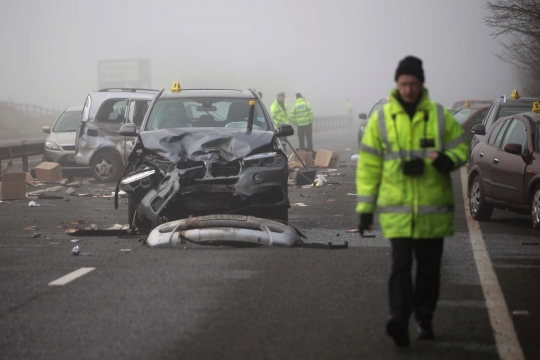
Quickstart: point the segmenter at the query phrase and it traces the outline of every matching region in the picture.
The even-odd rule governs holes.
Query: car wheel
[[[471,185],[470,190],[469,197],[470,205],[469,203],[471,217],[475,220],[480,221],[488,221],[493,213],[493,206],[485,202],[484,192],[481,178],[478,174],[474,179]]]
[[[536,230],[540,230],[540,185],[538,185],[535,190],[532,200],[531,206],[532,224],[534,229]]]
[[[97,181],[102,182],[112,182],[117,181],[120,177],[122,173],[123,166],[123,162],[119,154],[113,151],[103,151],[93,156],[93,157],[90,163],[90,168],[91,174]]]

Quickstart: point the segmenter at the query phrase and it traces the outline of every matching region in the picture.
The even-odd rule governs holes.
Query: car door
[[[496,145],[497,141],[502,141],[502,137],[505,131],[509,121],[505,120],[498,123],[494,126],[492,131],[487,133],[488,140],[480,143],[475,148],[472,153],[472,157],[475,164],[477,164],[480,169],[485,195],[486,196],[492,198],[491,181],[491,164],[493,160],[495,152],[497,148]]]
[[[150,104],[150,100],[135,99],[131,99],[129,103],[128,109],[127,113],[128,113],[127,121],[136,125],[139,131],[145,116]],[[125,148],[122,154],[125,163],[127,163],[127,158],[133,149],[136,137],[125,137]]]
[[[526,159],[528,151],[528,146],[531,142],[530,138],[530,130],[525,122],[518,118],[514,118],[509,125],[503,140],[497,147],[492,160],[491,167],[491,188],[493,196],[498,200],[504,201],[510,204],[521,204],[523,200],[523,191],[524,177],[526,165]],[[521,154],[512,154],[504,151],[504,146],[508,144],[517,144],[521,145],[523,150]]]

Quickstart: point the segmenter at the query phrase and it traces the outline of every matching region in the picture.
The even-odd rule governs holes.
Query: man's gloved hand
[[[451,159],[443,152],[437,152],[438,156],[432,162],[432,164],[438,172],[442,174],[446,174],[450,172],[454,169],[455,165]]]
[[[366,230],[371,231],[373,230],[373,214],[371,213],[361,213],[359,219],[359,232],[362,236]]]

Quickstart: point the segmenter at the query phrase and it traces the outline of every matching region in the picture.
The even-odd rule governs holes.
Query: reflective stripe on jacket
[[[275,125],[284,124],[289,124],[289,115],[286,108],[281,106],[276,99],[272,104],[270,109],[271,115],[272,118],[275,124]]]
[[[298,98],[291,109],[291,115],[290,117],[291,121],[295,122],[297,126],[303,126],[311,124],[313,121],[313,114],[312,109],[309,103],[302,98]]]
[[[443,151],[452,161],[457,169],[466,162],[469,148],[462,128],[447,110],[429,99],[427,90],[425,88],[412,121],[396,98],[397,89],[391,93],[390,101],[378,112],[373,114],[367,125],[360,147],[357,171],[357,201],[356,212],[361,213],[372,213],[378,208],[381,227],[386,238],[412,238],[416,239],[445,237],[453,234],[453,219],[454,199],[450,174],[441,174],[434,168],[428,156],[431,151]],[[424,159],[424,173],[420,176],[407,176],[402,173],[402,159],[409,159],[413,157],[419,157]],[[426,149],[421,148],[421,139],[433,140],[433,146]]]

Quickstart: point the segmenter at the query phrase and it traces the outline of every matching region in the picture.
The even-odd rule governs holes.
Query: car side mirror
[[[42,129],[43,132],[46,133],[50,133],[51,131],[51,130],[50,126],[43,126]]]
[[[279,129],[279,130],[276,135],[276,136],[281,137],[285,137],[294,135],[294,129],[291,125],[287,124],[280,124]]]
[[[486,130],[484,125],[482,124],[477,124],[473,126],[471,130],[474,134],[479,135],[484,135],[486,134]]]
[[[138,135],[136,125],[132,123],[127,123],[123,125],[122,125],[119,130],[119,134],[122,136],[127,136],[129,137],[136,136]]]
[[[522,145],[520,144],[509,143],[511,144],[507,144],[504,146],[504,150],[505,152],[517,155],[521,155],[523,150]]]
[[[360,113],[358,116],[360,120],[367,120],[367,114],[365,113]]]

